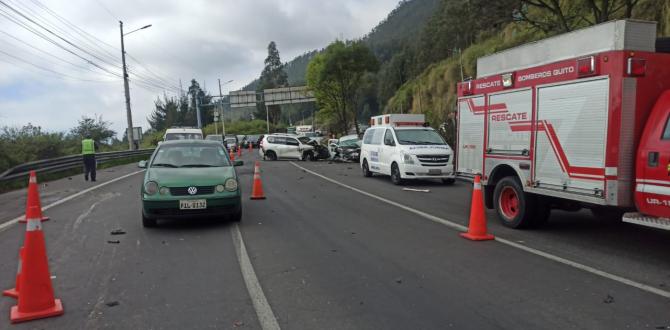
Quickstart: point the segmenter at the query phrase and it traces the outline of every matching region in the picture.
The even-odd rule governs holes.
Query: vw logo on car
[[[198,189],[196,187],[192,186],[187,189],[189,190],[187,190],[190,195],[194,195],[197,194]]]

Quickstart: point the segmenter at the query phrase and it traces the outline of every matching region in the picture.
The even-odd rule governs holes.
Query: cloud
[[[209,90],[218,93],[217,79],[235,81],[225,87],[223,91],[239,89],[257,77],[262,69],[268,42],[276,41],[284,62],[310,50],[322,48],[336,38],[359,38],[368,32],[396,6],[398,0],[351,0],[329,1],[287,0],[235,0],[213,1],[146,0],[117,2],[112,0],[39,0],[51,10],[102,41],[98,41],[65,24],[35,3],[12,1],[10,5],[78,45],[86,42],[86,48],[116,67],[104,66],[120,75],[120,48],[118,19],[123,19],[125,32],[151,23],[153,27],[125,36],[126,52],[141,63],[129,59],[133,121],[136,126],[148,127],[146,120],[160,91],[144,89],[136,81],[149,78],[153,84],[178,86],[180,78],[185,89],[193,77]],[[20,126],[30,122],[51,131],[63,131],[73,127],[81,116],[98,114],[113,123],[113,129],[122,134],[126,126],[125,106],[122,79],[105,73],[0,16],[0,51],[12,54],[15,58],[0,53],[0,125]],[[55,72],[47,72],[20,60],[26,61]],[[169,81],[157,82],[156,74]],[[42,53],[20,41],[47,52]]]

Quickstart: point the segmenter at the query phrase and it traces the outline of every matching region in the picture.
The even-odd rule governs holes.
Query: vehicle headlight
[[[152,195],[156,194],[157,191],[158,193],[158,185],[156,182],[152,181],[149,181],[145,183],[144,187],[145,191],[148,195]]]
[[[167,187],[162,187],[159,189],[159,193],[162,195],[168,195],[169,193],[169,188]]]
[[[403,154],[403,162],[406,164],[414,164],[414,159],[413,161],[412,155],[408,154]]]
[[[220,185],[216,185],[215,190],[216,188],[216,192],[220,193],[224,191],[225,188],[224,185],[218,184]]]
[[[238,188],[238,183],[236,179],[230,178],[225,183],[225,189],[228,191],[236,191]]]

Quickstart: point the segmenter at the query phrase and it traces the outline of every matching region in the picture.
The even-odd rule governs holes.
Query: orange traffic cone
[[[31,205],[35,205],[39,208],[39,213],[38,217],[41,221],[45,221],[49,220],[49,217],[43,216],[41,206],[38,187],[37,183],[36,172],[34,171],[30,171],[29,179],[28,194],[26,204],[26,214],[28,213],[28,209]],[[26,218],[19,220],[22,224],[27,222]]]
[[[235,154],[232,149],[232,147],[229,152],[229,156],[231,161],[234,161],[235,159]]]
[[[20,282],[20,278],[22,266],[22,264],[24,257],[24,249],[25,248],[21,247],[19,252],[19,256],[18,269],[17,271],[15,287],[11,289],[5,290],[3,291],[2,295],[14,298],[18,298],[19,292]]]
[[[260,174],[260,164],[257,160],[255,163],[253,183],[251,197],[249,197],[253,200],[264,199],[266,198],[263,191],[261,179]]]
[[[464,238],[477,241],[494,239],[494,235],[487,234],[487,227],[481,185],[480,175],[476,175],[474,181],[474,185],[472,197],[469,224],[468,232],[459,234]]]
[[[252,153],[253,152],[253,148],[252,143],[248,143],[248,149],[249,153]]]
[[[242,156],[242,150],[241,146],[237,148],[237,156],[240,157]]]
[[[20,289],[18,297],[18,304],[12,307],[10,313],[10,322],[15,323],[61,315],[64,313],[61,301],[54,298],[54,294],[50,276],[44,236],[41,221],[39,217],[40,212],[37,206],[34,205],[29,207],[26,215],[27,221],[24,245],[24,260],[19,278],[19,283]]]

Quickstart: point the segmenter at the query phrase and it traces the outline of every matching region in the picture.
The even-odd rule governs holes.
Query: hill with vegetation
[[[658,21],[658,36],[670,36],[670,1],[643,0],[631,1],[624,0],[596,1],[578,0],[561,2],[555,7],[550,0],[515,1],[501,0],[491,6],[486,0],[442,0],[439,9],[424,28],[414,56],[409,66],[415,70],[408,73],[413,77],[397,89],[384,108],[384,113],[406,112],[426,114],[429,121],[436,126],[447,121],[456,106],[456,84],[464,77],[476,77],[476,61],[480,57],[522,44],[614,19],[629,18]],[[446,135],[452,141],[454,132],[450,131]]]

